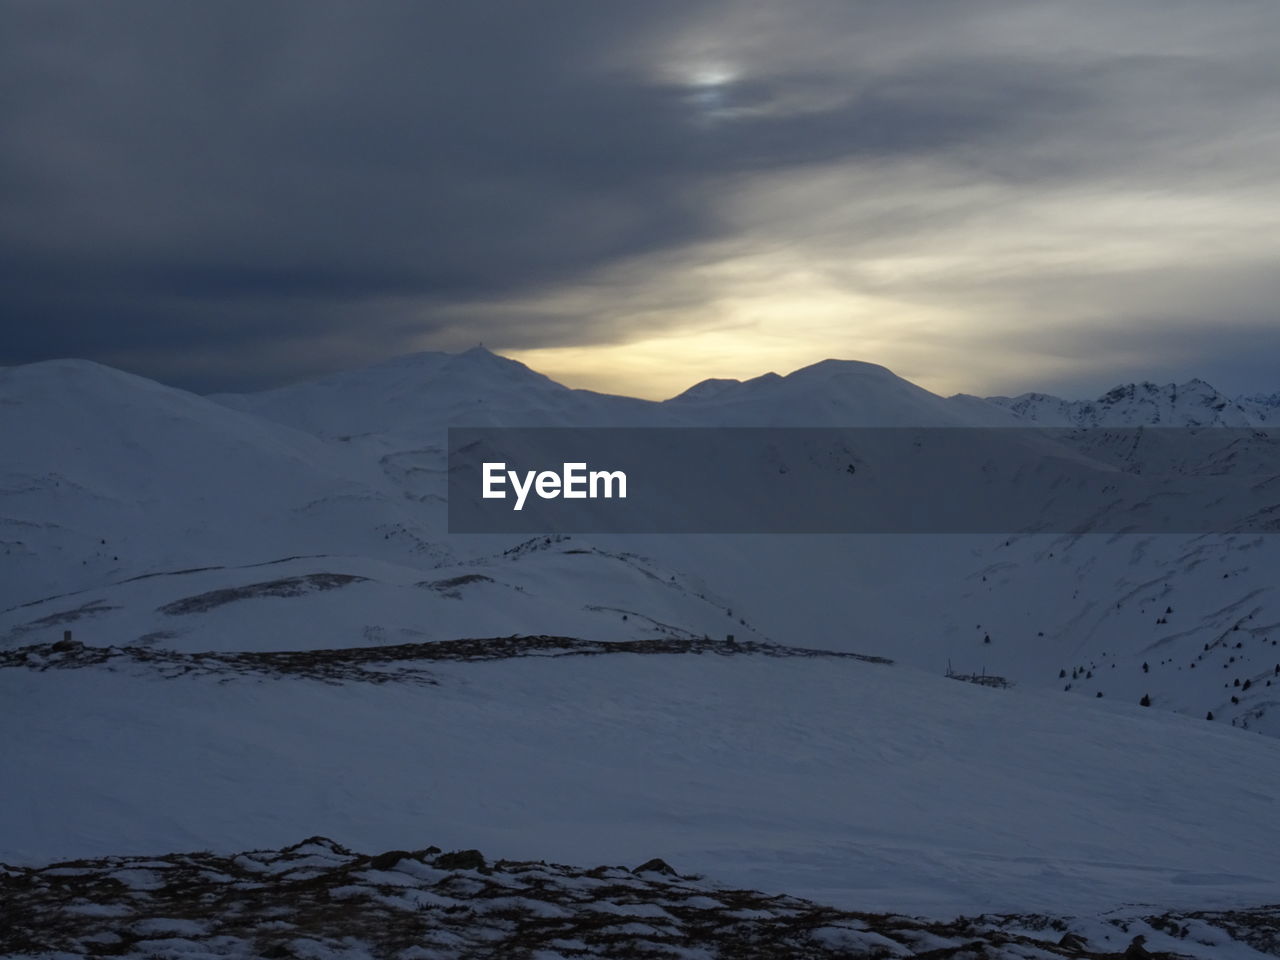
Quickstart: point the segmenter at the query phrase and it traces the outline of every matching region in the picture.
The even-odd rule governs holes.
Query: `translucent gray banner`
[[[456,533],[1154,533],[1271,532],[1280,530],[1280,429],[1194,428],[454,428],[449,431],[449,530]]]

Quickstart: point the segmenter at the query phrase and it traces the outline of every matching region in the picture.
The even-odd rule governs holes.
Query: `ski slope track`
[[[1121,956],[1139,934],[1152,956],[1277,956],[1268,904],[1280,903],[1280,624],[1278,539],[1271,534],[1006,536],[450,536],[446,532],[445,435],[448,426],[1269,426],[1280,420],[1280,395],[1228,398],[1206,383],[1123,385],[1097,399],[938,397],[873,364],[829,360],[784,376],[706,381],[663,403],[568,389],[516,362],[479,350],[423,354],[257,394],[203,398],[82,360],[0,368],[0,691],[9,724],[0,749],[0,880],[50,939],[1,940],[8,955],[109,952],[136,955],[459,956],[486,937],[535,956],[906,956],[965,947],[978,956]],[[282,872],[305,868],[363,934],[349,942],[304,910],[235,926],[232,912],[181,913],[181,897],[144,905],[126,878],[178,870],[233,912],[231,857],[261,877],[265,911]],[[1103,470],[1254,472],[1261,461],[1249,449],[1217,450],[1188,465],[1155,440],[1122,452],[1087,440],[1061,451],[1062,462]],[[634,891],[622,899],[589,893],[594,864],[642,864],[659,857],[683,877],[622,872],[594,878]],[[436,863],[438,851],[478,850],[508,860],[454,871]],[[414,851],[402,867],[374,868],[360,851]],[[737,910],[741,931],[710,936],[711,919]],[[377,939],[413,921],[417,945]]]

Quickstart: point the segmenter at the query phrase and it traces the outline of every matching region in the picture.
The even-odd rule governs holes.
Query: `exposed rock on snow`
[[[737,960],[804,960],[907,957],[1034,958],[1116,958],[1125,944],[1138,943],[1154,958],[1245,956],[1246,945],[1275,950],[1280,907],[1223,913],[1188,913],[1085,921],[1036,915],[988,916],[933,922],[903,916],[842,911],[792,897],[727,888],[700,877],[682,876],[658,859],[636,868],[605,866],[587,869],[556,864],[499,860],[490,864],[478,850],[445,853],[436,847],[366,856],[325,838],[313,837],[280,850],[256,850],[228,856],[208,852],[68,861],[35,868],[0,865],[0,887],[7,923],[0,925],[0,948],[7,957],[59,956],[285,958],[503,958],[733,958]]]
[[[300,651],[183,652],[142,646],[88,647],[76,641],[60,641],[0,651],[0,668],[56,669],[60,670],[104,666],[111,670],[137,663],[170,678],[186,675],[236,677],[294,677],[336,682],[403,682],[433,684],[437,682],[418,664],[435,662],[504,660],[525,657],[565,657],[613,654],[711,654],[723,656],[822,657],[891,665],[890,659],[847,652],[800,648],[760,642],[672,637],[635,641],[602,642],[563,637],[537,636],[507,637]]]

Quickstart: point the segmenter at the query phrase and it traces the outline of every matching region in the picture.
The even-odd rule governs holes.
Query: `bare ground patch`
[[[890,665],[892,660],[853,653],[793,647],[761,642],[672,637],[616,642],[602,642],[565,637],[539,635],[501,637],[296,651],[182,652],[141,645],[95,647],[67,640],[0,651],[0,668],[23,668],[41,671],[102,667],[113,669],[134,664],[157,671],[166,678],[188,675],[307,678],[331,682],[402,682],[436,684],[425,665],[440,662],[474,662],[536,657],[574,657],[624,654],[795,657],[850,659],[876,664]]]
[[[1174,914],[1112,922],[1103,946],[1072,930],[1068,921],[1042,916],[979,917],[940,922],[891,914],[844,911],[788,896],[728,888],[675,870],[656,859],[636,867],[602,866],[590,869],[531,861],[488,860],[477,850],[444,853],[437,847],[364,856],[319,836],[287,848],[227,855],[204,852],[67,861],[36,868],[0,865],[0,949],[8,957],[60,955],[176,958],[198,954],[238,958],[295,958],[324,956],[431,957],[520,960],[547,956],[637,958],[696,956],[742,960],[825,960],[829,958],[1075,958],[1178,957],[1128,934],[1132,924],[1175,943],[1195,946],[1194,930],[1204,927],[1265,949],[1256,932],[1276,929],[1280,906],[1216,913]]]

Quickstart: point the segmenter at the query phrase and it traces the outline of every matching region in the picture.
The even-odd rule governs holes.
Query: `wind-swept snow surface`
[[[280,845],[303,824],[350,846],[382,850],[430,841],[447,848],[501,849],[512,857],[589,863],[641,862],[655,855],[730,883],[853,908],[943,915],[989,911],[1099,911],[1122,903],[1198,907],[1268,902],[1280,883],[1280,824],[1272,814],[1280,742],[1127,704],[1098,709],[1088,703],[976,687],[889,664],[816,656],[774,657],[754,650],[551,655],[536,645],[503,659],[417,663],[431,684],[194,673],[170,679],[148,665],[123,661],[76,665],[47,650],[0,671],[0,693],[19,719],[3,746],[7,785],[0,802],[1,860],[29,862],[59,857]]]

